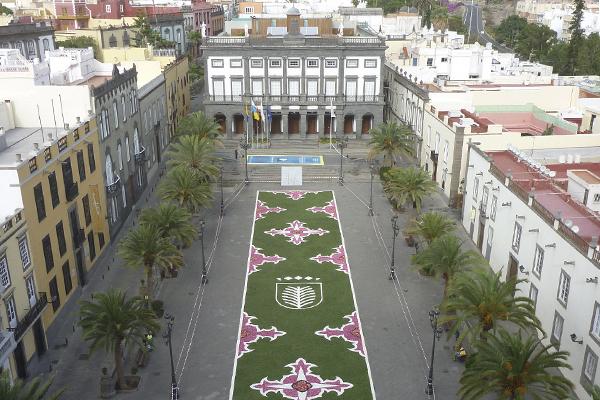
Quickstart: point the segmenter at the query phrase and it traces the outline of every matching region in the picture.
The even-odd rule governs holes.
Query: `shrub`
[[[153,300],[151,304],[151,307],[154,312],[158,318],[162,318],[162,317],[164,313],[164,305],[163,301],[159,300]]]

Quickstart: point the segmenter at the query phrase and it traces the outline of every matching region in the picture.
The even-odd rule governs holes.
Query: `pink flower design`
[[[297,220],[292,221],[294,222],[288,223],[289,227],[283,229],[279,229],[273,228],[268,231],[263,232],[272,236],[278,235],[282,235],[289,238],[288,242],[298,245],[305,242],[305,238],[315,234],[319,236],[323,236],[325,234],[330,232],[321,228],[315,229],[311,229],[304,226],[304,223]]]
[[[309,400],[321,398],[322,394],[326,392],[334,392],[339,396],[346,390],[354,386],[350,383],[344,382],[340,377],[330,380],[324,380],[318,375],[312,374],[312,369],[317,365],[309,363],[302,358],[298,358],[294,363],[285,366],[291,368],[291,374],[286,375],[277,381],[270,381],[266,377],[262,379],[260,383],[253,384],[250,388],[260,391],[261,395],[265,396],[270,393],[280,393],[285,399],[296,400]]]
[[[270,263],[277,264],[281,261],[283,261],[287,259],[278,255],[267,256],[260,252],[261,248],[258,248],[253,245],[252,244],[251,249],[250,260],[248,266],[248,275],[258,271],[257,267],[261,266],[266,263]]]
[[[339,337],[353,344],[353,347],[349,350],[356,352],[365,357],[364,350],[363,339],[361,333],[360,325],[356,311],[353,312],[353,313],[344,317],[349,321],[340,328],[331,328],[327,326],[322,330],[315,332],[317,336],[321,336],[329,340],[335,337]]]
[[[315,261],[321,264],[325,262],[329,262],[338,266],[337,270],[349,274],[349,268],[344,247],[342,244],[337,247],[333,248],[334,252],[327,256],[319,254],[315,256],[309,259]]]
[[[286,210],[285,208],[277,207],[270,208],[267,204],[260,200],[258,200],[257,203],[256,211],[255,216],[255,220],[262,219],[267,214],[273,212],[275,213],[279,213]]]
[[[238,352],[237,356],[238,358],[254,350],[247,347],[262,338],[266,338],[273,342],[277,337],[285,335],[285,332],[277,330],[274,326],[269,329],[261,329],[256,325],[251,322],[257,318],[253,316],[249,316],[245,311],[243,317],[239,340]]]
[[[320,193],[317,191],[313,191],[295,190],[292,190],[288,191],[274,191],[271,193],[278,194],[283,194],[287,196],[289,198],[293,200],[298,200],[304,198],[305,195],[309,193]]]
[[[338,220],[337,210],[335,204],[334,206],[333,200],[328,201],[324,207],[318,207],[316,206],[308,208],[307,211],[310,211],[314,213],[321,212],[325,213],[325,214],[329,215],[329,217],[335,220]]]

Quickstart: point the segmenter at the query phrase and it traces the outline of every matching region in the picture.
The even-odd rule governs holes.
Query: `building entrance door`
[[[78,249],[75,254],[78,279],[80,286],[85,286],[86,282],[85,272],[82,253],[80,249]]]
[[[26,360],[24,348],[22,341],[20,341],[17,345],[13,353],[16,366],[17,377],[22,380],[27,378]]]
[[[480,220],[479,225],[478,235],[477,246],[481,253],[482,251],[483,240],[484,234],[484,228],[485,230],[484,222],[483,224]]]
[[[46,342],[41,319],[39,319],[33,324],[33,329],[34,339],[36,350],[38,357],[42,356],[46,352],[47,348]]]
[[[518,272],[518,260],[515,259],[512,255],[513,254],[509,254],[509,263],[507,273],[507,280],[514,278],[516,279]],[[513,294],[514,296],[514,291]]]

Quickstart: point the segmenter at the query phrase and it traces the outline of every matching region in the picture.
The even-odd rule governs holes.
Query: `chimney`
[[[17,162],[21,162],[23,161],[22,158],[21,153],[16,153],[15,156],[16,156],[16,160]]]
[[[35,142],[33,143],[34,149],[34,150],[39,151],[40,148],[39,143]]]
[[[78,125],[81,124],[81,117],[77,116],[79,117],[76,117],[76,120]]]

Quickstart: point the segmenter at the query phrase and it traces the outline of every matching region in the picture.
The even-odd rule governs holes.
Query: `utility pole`
[[[343,155],[344,147],[345,149],[348,145],[348,139],[346,136],[344,139],[339,141],[340,155],[340,163],[339,180],[339,184],[343,186]]]
[[[250,146],[248,142],[247,136],[246,136],[240,140],[240,147],[244,150],[245,168],[245,174],[244,185],[248,185],[249,181],[248,174],[248,156],[247,151]]]
[[[162,338],[166,339],[166,343],[169,348],[170,361],[171,367],[171,400],[179,400],[179,390],[176,378],[174,364],[173,360],[172,343],[172,332],[174,320],[174,317],[168,314],[165,314],[165,318],[167,321],[167,331]]]
[[[220,216],[223,217],[224,215],[224,205],[223,186],[223,168],[221,165],[220,170]]]
[[[200,221],[200,239],[201,243],[202,265],[202,275],[201,282],[203,285],[208,283],[207,271],[206,266],[205,256],[204,245],[204,221]]]
[[[430,364],[429,371],[425,393],[428,395],[432,395],[434,391],[433,384],[433,373],[434,361],[436,342],[441,337],[442,329],[441,327],[438,327],[438,320],[440,312],[435,306],[429,313],[429,317],[431,325],[433,332],[433,338]]]
[[[393,234],[392,254],[391,261],[389,280],[394,280],[396,279],[395,270],[395,248],[396,238],[399,232],[400,228],[397,221],[399,216],[395,215],[391,218]]]

